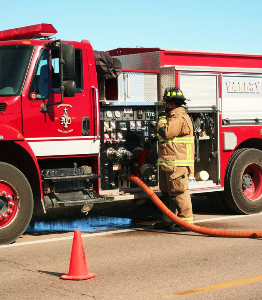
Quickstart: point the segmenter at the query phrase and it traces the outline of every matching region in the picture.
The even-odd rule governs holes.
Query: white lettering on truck
[[[251,81],[247,82],[233,81],[227,81],[226,80],[225,85],[226,83],[227,93],[260,93],[260,81],[255,82]]]

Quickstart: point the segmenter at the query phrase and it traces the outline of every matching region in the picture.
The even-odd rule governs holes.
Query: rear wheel
[[[237,213],[248,214],[258,213],[262,211],[262,151],[255,149],[243,149],[235,150],[229,161],[225,176],[225,193],[227,204],[231,210]]]
[[[206,194],[207,198],[209,202],[215,210],[221,213],[232,213],[232,211],[227,205],[225,198],[224,192],[210,192]]]
[[[0,162],[0,245],[4,244],[8,244],[13,242],[23,234],[27,227],[31,219],[33,211],[33,198],[32,191],[27,179],[21,171],[11,165],[6,163]]]

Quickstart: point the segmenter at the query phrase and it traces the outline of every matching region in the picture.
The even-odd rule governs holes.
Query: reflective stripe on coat
[[[190,169],[190,176],[194,176],[194,143],[193,128],[192,123],[186,111],[183,107],[179,107],[172,110],[167,118],[166,123],[163,122],[163,120],[159,120],[158,128],[159,127],[165,126],[165,138],[159,136],[159,147],[158,151],[159,155],[158,164],[160,167],[166,171],[175,171],[177,166],[188,166]]]

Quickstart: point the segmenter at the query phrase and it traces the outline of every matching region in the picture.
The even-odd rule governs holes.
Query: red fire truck
[[[93,51],[91,44],[85,40],[78,42],[61,41],[50,37],[58,33],[51,24],[40,24],[0,32],[0,211],[0,244],[13,243],[26,229],[34,212],[61,207],[81,205],[84,212],[93,204],[111,201],[145,199],[146,195],[138,188],[126,180],[125,174],[132,173],[143,179],[154,191],[158,193],[157,144],[155,140],[158,113],[162,108],[162,99],[165,88],[179,86],[189,100],[187,108],[193,122],[195,134],[195,177],[190,179],[190,193],[203,193],[217,209],[229,212],[249,214],[262,212],[262,125],[262,96],[261,92],[262,68],[262,55],[252,54],[207,52],[154,48],[120,48],[102,53]]]

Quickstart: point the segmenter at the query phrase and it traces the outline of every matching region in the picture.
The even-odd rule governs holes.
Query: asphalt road
[[[131,300],[135,299],[144,300],[175,299],[242,299],[246,300],[262,299],[262,276],[261,239],[221,238],[205,236],[190,232],[178,233],[159,232],[147,227],[96,233],[82,233],[82,239],[89,273],[96,273],[96,277],[91,279],[78,281],[60,279],[61,275],[68,273],[73,239],[73,232],[58,233],[25,234],[14,244],[0,247],[1,285],[1,299],[51,299],[69,299],[116,300],[120,299]],[[206,227],[230,229],[262,230],[261,222],[262,215],[243,216],[223,215],[217,215],[206,202],[199,199],[194,203],[194,213],[195,223]],[[151,216],[137,222],[148,225],[153,221]],[[130,209],[122,212],[126,214],[130,213]]]

